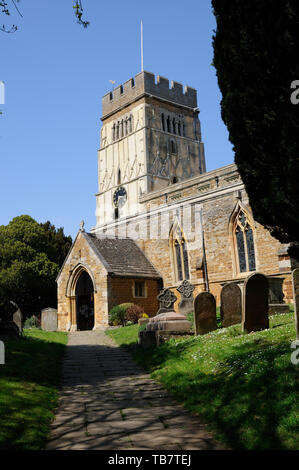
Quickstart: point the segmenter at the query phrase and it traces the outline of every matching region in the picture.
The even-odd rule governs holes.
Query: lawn
[[[67,339],[67,334],[60,332],[47,332],[36,329],[25,330],[25,339],[0,338],[5,344],[5,365],[0,365],[0,450],[34,450],[43,449],[48,436],[50,422],[53,417],[53,411],[57,402],[63,352]]]
[[[218,330],[203,336],[191,337],[184,337],[178,340],[171,340],[158,348],[144,350],[136,345],[138,330],[136,325],[106,331],[117,343],[129,348],[137,362],[141,364],[151,373],[153,378],[162,383],[169,392],[189,410],[200,416],[217,438],[233,449],[299,449],[298,383],[299,375],[299,367],[292,364],[290,360],[291,351],[290,344],[295,338],[294,313],[270,316],[270,329],[250,334],[242,334],[240,325]]]

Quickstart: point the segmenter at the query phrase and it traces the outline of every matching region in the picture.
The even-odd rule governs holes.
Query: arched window
[[[187,245],[186,241],[183,235],[182,231],[177,223],[175,223],[171,231],[170,237],[170,241],[172,253],[176,281],[186,280],[190,278],[189,270],[189,266]]]
[[[134,116],[130,115],[129,120],[129,132],[132,132],[133,128],[133,117]]]
[[[170,127],[170,117],[168,116],[166,121],[167,123],[167,132],[171,132]]]
[[[119,139],[119,121],[116,126],[116,139]]]
[[[114,122],[112,129],[112,139],[114,142],[115,138],[115,124]]]
[[[121,171],[122,170],[118,169],[117,180],[117,185],[120,185],[121,183]]]
[[[163,131],[165,131],[165,120],[163,112],[161,115],[161,126]]]
[[[255,271],[256,267],[255,254],[254,243],[254,239],[252,227],[249,221],[247,216],[244,211],[240,209],[236,216],[235,221],[233,228],[233,234],[235,238],[235,244],[239,271],[244,272]]]
[[[121,120],[120,125],[120,138],[124,137],[123,136],[123,120]]]
[[[171,139],[170,145],[171,153],[174,154],[176,153],[176,146],[174,141],[172,140]]]
[[[179,119],[178,124],[178,135],[181,135],[181,122]]]
[[[173,133],[176,134],[176,121],[174,117],[172,121],[173,129]]]

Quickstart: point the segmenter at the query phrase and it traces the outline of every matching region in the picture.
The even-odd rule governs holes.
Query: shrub
[[[40,320],[37,316],[33,315],[32,316],[26,319],[24,323],[24,327],[25,329],[32,328],[40,328]]]
[[[142,307],[138,305],[134,305],[134,304],[127,309],[126,318],[129,322],[131,322],[135,324],[137,323],[139,318],[141,318],[144,311]]]
[[[109,324],[115,326],[120,325],[124,326],[127,318],[127,309],[133,305],[132,303],[124,303],[116,306],[112,308],[109,312]]]

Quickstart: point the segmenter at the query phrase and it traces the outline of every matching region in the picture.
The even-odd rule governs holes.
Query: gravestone
[[[221,313],[222,327],[227,327],[232,325],[237,324],[242,322],[242,293],[240,288],[237,283],[232,282],[224,285],[221,291]]]
[[[161,313],[168,312],[173,312],[174,310],[174,304],[177,299],[177,298],[171,290],[167,288],[166,288],[161,291],[157,297],[157,298],[159,302],[159,309],[157,313],[157,315]]]
[[[57,331],[58,324],[57,319],[57,309],[51,308],[46,308],[41,311],[41,329],[47,331]]]
[[[10,301],[11,305],[12,305],[17,309],[13,314],[12,325],[16,332],[17,332],[18,336],[22,336],[23,332],[23,319],[22,314],[20,309],[16,303],[12,301]]]
[[[248,333],[269,328],[269,320],[268,316],[269,302],[268,303],[269,295],[269,290],[267,277],[260,273],[254,273],[245,280],[244,287],[243,307],[242,318],[242,329]]]
[[[296,268],[292,273],[293,292],[294,306],[295,322],[296,334],[296,338],[299,339],[299,268]]]
[[[214,296],[210,293],[205,291],[198,294],[194,301],[194,315],[195,335],[205,334],[216,329],[217,328],[216,319],[216,301]]]
[[[269,287],[269,310],[268,314],[270,315],[286,313],[289,313],[289,305],[284,302],[283,284],[284,278],[280,277],[273,277],[267,276]]]
[[[193,294],[192,294],[195,288],[194,287],[188,280],[184,280],[181,284],[177,289],[177,290],[181,295],[181,300],[178,305],[180,313],[184,315],[186,315],[191,312],[193,311]]]

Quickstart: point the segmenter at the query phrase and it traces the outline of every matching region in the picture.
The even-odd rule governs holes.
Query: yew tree
[[[39,314],[41,309],[45,307],[56,307],[57,301],[57,288],[55,279],[66,255],[72,243],[71,237],[64,236],[63,229],[57,229],[49,222],[40,224],[28,215],[24,215],[13,218],[6,226],[0,226],[0,324],[11,312],[10,300],[16,302],[25,316],[29,316],[33,314]]]
[[[253,213],[255,219],[270,231],[272,235],[284,243],[299,242],[299,117],[298,90],[291,88],[299,85],[299,76],[299,0],[212,0],[217,26],[213,39],[214,55],[214,64],[222,97],[221,106],[222,118],[228,129],[235,154],[235,162],[245,186]],[[298,258],[296,247],[291,254]]]

